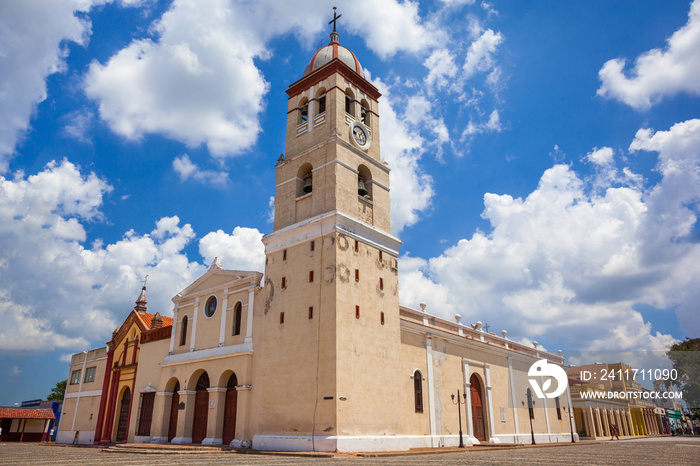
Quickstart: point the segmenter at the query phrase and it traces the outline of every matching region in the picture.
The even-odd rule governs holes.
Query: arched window
[[[325,112],[326,110],[326,101],[325,88],[320,88],[316,96],[318,104],[318,110],[317,114],[321,114]]]
[[[560,403],[559,397],[556,397],[555,399],[555,403],[556,407],[557,415],[558,420],[561,420],[562,418]]]
[[[184,346],[186,344],[188,325],[188,317],[185,315],[182,320],[181,328],[180,341],[180,346]]]
[[[534,408],[532,394],[532,393],[529,387],[527,390],[527,402],[529,413],[529,415],[530,419],[534,419]]]
[[[300,103],[299,108],[299,118],[298,123],[301,124],[307,121],[308,119],[308,100],[307,98],[303,98]]]
[[[313,191],[313,180],[312,165],[308,163],[304,163],[299,169],[297,175],[297,197],[300,197],[310,193]]]
[[[361,105],[360,110],[360,121],[367,126],[371,125],[370,124],[370,115],[369,106],[368,102],[364,99],[363,99],[360,105]]]
[[[345,112],[350,115],[355,116],[354,101],[354,95],[351,89],[348,88],[345,93]]]
[[[423,404],[422,379],[422,375],[420,371],[416,370],[413,375],[414,389],[415,413],[423,413]]]
[[[371,173],[368,168],[364,165],[360,165],[358,168],[358,195],[367,199],[372,199],[372,177]]]
[[[234,309],[234,314],[233,319],[234,317],[233,328],[233,335],[240,335],[241,327],[242,309],[242,305],[240,301],[235,304]]]

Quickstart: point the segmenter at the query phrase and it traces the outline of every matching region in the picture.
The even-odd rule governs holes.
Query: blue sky
[[[465,323],[480,320],[517,341],[537,341],[548,350],[582,351],[663,350],[677,339],[699,336],[700,254],[698,223],[700,188],[700,2],[541,2],[453,0],[419,1],[258,1],[57,0],[0,3],[0,382],[0,405],[46,396],[55,383],[67,376],[69,354],[104,344],[132,308],[147,273],[149,311],[172,315],[171,297],[201,275],[217,255],[225,268],[263,270],[261,235],[271,231],[271,199],[274,195],[274,164],[284,149],[287,87],[298,79],[319,44],[327,44],[332,5],[338,6],[340,42],[355,53],[380,91],[381,152],[392,168],[392,226],[403,242],[400,263],[400,302],[413,308],[425,300],[429,312],[449,318],[459,313]]]

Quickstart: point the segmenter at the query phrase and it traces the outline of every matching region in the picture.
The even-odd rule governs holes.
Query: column
[[[251,440],[253,435],[249,428],[249,420],[251,392],[252,386],[250,385],[240,385],[236,387],[237,393],[236,429],[235,439],[246,439]]]
[[[436,422],[435,401],[435,397],[433,383],[433,372],[432,349],[432,336],[426,334],[426,351],[427,365],[428,387],[429,404],[430,414],[431,447],[437,447],[440,440],[436,438]]]
[[[167,443],[168,439],[168,433],[170,413],[168,408],[171,406],[173,393],[171,392],[156,392],[154,403],[151,432],[151,443]]]
[[[585,432],[587,437],[590,437],[590,430],[588,421],[587,416],[587,411],[585,408],[581,408],[582,427]]]
[[[206,438],[202,441],[202,445],[221,445],[223,442],[223,431],[224,413],[226,394],[227,389],[224,387],[207,388],[209,395],[209,412],[207,420],[207,431]]]
[[[185,410],[178,413],[177,427],[176,432],[176,437],[171,440],[173,444],[192,444],[192,429],[193,425],[196,391],[192,390],[182,390],[178,392],[180,402],[185,404]]]
[[[608,410],[603,408],[601,416],[603,419],[603,427],[605,435],[610,435],[611,430],[610,429],[609,419],[608,414]]]
[[[252,343],[253,327],[254,297],[255,299],[255,282],[251,282],[249,293],[247,313],[246,326],[246,332],[245,343]]]
[[[195,298],[194,306],[193,319],[191,334],[190,339],[190,347],[189,352],[194,351],[195,347],[196,334],[197,328],[197,324],[199,312],[198,313],[200,298],[198,297]]]
[[[605,435],[602,422],[601,419],[600,413],[600,409],[599,408],[595,408],[595,415],[597,423],[596,425],[597,429],[598,436],[603,436]]]
[[[638,435],[633,422],[629,409],[626,413],[626,418],[629,426],[630,434],[630,435],[635,436],[633,435]]]
[[[512,365],[512,360],[511,356],[508,356],[508,366],[510,382],[511,398],[513,414],[515,426],[515,432],[516,436],[519,436],[519,430],[518,409],[515,392],[514,383],[514,379]],[[506,340],[506,349],[508,344]]]
[[[170,342],[169,351],[169,355],[174,354],[174,347],[175,343],[177,326],[178,316],[178,306],[176,303],[173,310],[173,321],[172,325]]]
[[[470,381],[469,364],[467,361],[463,361],[464,392],[468,396],[466,397],[467,427],[467,433],[470,439],[474,439],[473,423],[472,414]]]
[[[219,342],[218,345],[219,347],[224,346],[225,337],[226,331],[227,318],[228,296],[228,288],[223,290],[223,297],[221,313]]]
[[[500,440],[495,437],[495,427],[493,407],[492,396],[492,388],[490,378],[490,365],[486,364],[484,370],[485,368],[486,388],[486,396],[488,405],[489,419],[489,443],[500,443]]]
[[[589,423],[591,427],[590,433],[589,434],[592,438],[596,438],[598,433],[597,427],[595,421],[593,408],[588,407],[587,412],[587,420]]]

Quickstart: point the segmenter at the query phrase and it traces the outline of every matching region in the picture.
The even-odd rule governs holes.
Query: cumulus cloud
[[[12,180],[0,176],[0,255],[0,350],[33,349],[47,350],[60,348],[72,351],[103,342],[133,307],[143,276],[149,275],[149,309],[168,315],[172,308],[170,298],[204,272],[204,267],[187,259],[184,250],[195,236],[190,225],[180,225],[178,217],[166,217],[158,221],[151,233],[140,235],[133,231],[126,232],[120,240],[110,245],[97,241],[87,247],[85,223],[100,221],[103,199],[113,188],[94,174],[82,175],[78,167],[67,161],[49,163],[42,172],[29,176],[17,172]]]
[[[275,35],[293,32],[306,42],[325,25],[325,2],[248,2],[224,0],[176,0],[168,11],[153,26],[156,37],[136,40],[110,58],[106,63],[92,62],[85,80],[86,94],[98,103],[100,116],[114,132],[132,140],[137,140],[146,134],[155,133],[180,141],[192,148],[204,144],[214,156],[221,157],[243,153],[255,143],[261,130],[259,119],[268,85],[254,60],[270,58],[266,43]],[[369,46],[384,57],[402,50],[411,52],[421,50],[435,42],[436,33],[429,31],[421,22],[416,3],[387,1],[379,11],[368,0],[348,4],[347,29],[361,31]]]
[[[401,269],[401,300],[426,300],[432,311],[450,318],[456,312],[473,321],[487,319],[492,325],[505,326],[515,339],[566,334],[569,346],[592,350],[645,349],[663,350],[674,341],[672,337],[656,331],[637,309],[641,305],[675,312],[681,328],[691,334],[700,331],[695,307],[700,295],[694,284],[700,277],[700,246],[694,235],[700,196],[700,120],[691,120],[675,125],[667,131],[640,130],[629,147],[631,152],[644,150],[658,152],[658,169],[663,178],[655,186],[645,189],[632,176],[620,175],[603,190],[591,189],[593,180],[582,179],[570,166],[556,165],[542,174],[538,188],[524,199],[489,193],[485,195],[483,217],[491,223],[491,232],[476,232],[468,239],[463,239],[439,256],[426,260],[415,259]],[[610,163],[612,149],[593,149],[589,156],[601,163]],[[516,328],[507,328],[507,323],[518,321]]]
[[[199,241],[199,251],[207,263],[211,263],[217,256],[221,261],[225,269],[264,271],[265,255],[264,246],[262,242],[262,234],[255,228],[236,227],[230,235],[221,230],[209,233]]]
[[[348,26],[351,32],[366,37],[367,46],[374,50],[379,56],[386,58],[398,52],[404,51],[413,53],[425,50],[439,43],[446,35],[433,24],[424,22],[418,12],[418,3],[407,0],[401,2],[393,0],[384,1],[379,9],[374,0],[357,0],[344,6],[348,12]]]
[[[211,0],[204,2],[177,1],[152,28],[157,32],[157,40],[145,39],[136,40],[113,56],[104,65],[93,61],[85,78],[85,89],[88,96],[98,102],[99,114],[114,132],[130,139],[138,139],[149,133],[160,134],[194,147],[205,144],[213,155],[222,156],[241,153],[254,143],[260,130],[258,116],[263,107],[262,98],[268,86],[253,60],[265,53],[263,38],[250,34],[252,26],[246,15],[238,15],[224,0]]]
[[[700,81],[697,77],[700,73],[700,0],[696,0],[691,4],[688,22],[668,39],[665,47],[650,50],[637,57],[628,77],[625,72],[626,59],[618,58],[607,61],[598,73],[602,83],[597,92],[600,96],[618,100],[638,110],[646,110],[663,98],[681,93],[700,95]]]
[[[36,0],[0,2],[0,109],[0,173],[5,173],[8,168],[8,163],[17,143],[28,132],[30,125],[30,119],[39,103],[47,98],[46,77],[54,73],[64,71],[66,66],[67,44],[72,42],[83,45],[87,42],[91,27],[89,20],[75,16],[74,12],[87,12],[91,7],[93,2],[80,0],[59,0],[48,2]]]
[[[391,212],[392,229],[394,234],[399,234],[402,229],[415,223],[421,218],[421,214],[430,208],[434,193],[433,180],[422,168],[419,163],[424,150],[424,140],[414,132],[409,131],[410,121],[400,117],[394,109],[389,87],[377,78],[374,83],[383,94],[382,107],[382,115],[380,122],[382,155],[387,161],[391,170],[390,174],[392,207]]]
[[[586,160],[597,165],[603,166],[611,164],[613,160],[613,152],[612,148],[608,147],[603,147],[599,149],[596,147],[590,152],[586,154]]]
[[[179,176],[181,181],[185,181],[190,178],[191,178],[201,183],[205,183],[217,185],[225,185],[228,180],[228,173],[222,171],[208,170],[201,170],[197,165],[192,162],[187,154],[183,154],[182,156],[175,158],[172,165],[174,170]]]

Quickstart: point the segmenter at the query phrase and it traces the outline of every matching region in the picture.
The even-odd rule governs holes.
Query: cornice
[[[331,76],[332,74],[337,73],[356,86],[357,88],[376,101],[382,96],[378,89],[344,63],[339,58],[335,58],[327,64],[292,84],[290,86],[286,92],[290,98],[294,97],[313,85]]]

